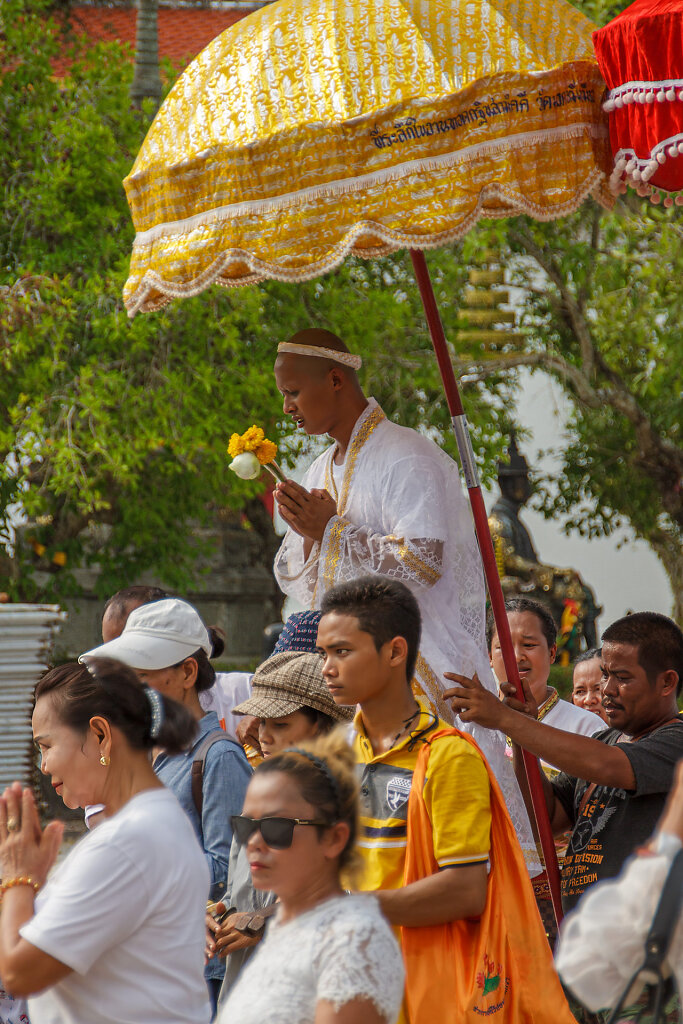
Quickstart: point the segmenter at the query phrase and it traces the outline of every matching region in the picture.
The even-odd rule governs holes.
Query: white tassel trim
[[[603,109],[608,113],[634,102],[639,103],[667,102],[683,101],[683,79],[671,79],[656,82],[640,81],[632,81],[623,84],[614,89],[608,91],[606,99],[603,104]]]
[[[364,237],[382,238],[382,244],[353,253],[367,258],[378,258],[403,248],[430,249],[439,248],[462,237],[482,218],[503,218],[523,212],[540,221],[550,221],[572,214],[591,193],[597,197],[605,174],[597,166],[590,173],[571,199],[549,210],[504,186],[493,184],[482,188],[474,210],[455,227],[431,236],[394,231],[374,222],[364,221],[356,224],[325,258],[303,268],[290,270],[260,260],[252,254],[240,249],[231,249],[220,255],[207,270],[186,284],[165,281],[154,271],[147,271],[135,291],[126,301],[128,315],[132,318],[139,311],[152,312],[162,308],[174,299],[197,295],[214,283],[224,287],[240,287],[270,279],[293,283],[309,280],[325,274],[337,267]],[[504,200],[512,209],[495,212],[485,208],[487,201],[494,197]],[[234,278],[229,275],[229,269],[240,264],[248,267],[251,272]],[[150,300],[151,292],[161,293]]]
[[[649,184],[650,179],[668,159],[674,159],[683,153],[683,132],[655,144],[647,158],[639,158],[632,149],[621,149],[616,153],[614,168],[609,181],[610,188],[615,195],[623,194],[628,186],[634,188],[640,197],[649,197],[651,202],[657,206],[660,202],[667,208],[683,205],[683,190],[673,193]]]
[[[137,233],[133,245],[134,249],[143,248],[164,237],[187,234],[204,225],[213,225],[224,221],[269,214],[317,199],[352,194],[373,186],[424,172],[430,172],[474,161],[479,157],[497,153],[501,149],[517,149],[535,145],[551,147],[556,140],[588,134],[595,138],[607,136],[606,129],[589,122],[581,122],[576,124],[515,135],[472,145],[457,151],[430,158],[425,158],[406,162],[360,176],[338,180],[266,199],[246,201],[215,208],[178,221],[166,222]]]

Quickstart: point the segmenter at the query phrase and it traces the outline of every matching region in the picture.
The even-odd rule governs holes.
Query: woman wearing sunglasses
[[[327,734],[336,724],[353,719],[353,709],[341,707],[334,703],[322,675],[322,660],[315,650],[316,627],[307,643],[310,650],[282,650],[265,661],[256,671],[252,680],[252,696],[233,710],[236,715],[249,716],[258,722],[259,745],[265,759],[303,741]],[[257,889],[253,886],[246,846],[234,835],[231,849],[226,896],[215,908],[215,915],[222,918],[219,923],[211,917],[207,918],[208,936],[207,955],[227,958],[225,976],[219,1002],[224,1001],[252,951],[262,937],[265,924],[263,910],[271,912],[277,896],[267,889]]]
[[[245,845],[255,888],[275,892],[280,905],[256,953],[245,967],[218,1014],[217,1023],[267,1024],[392,1024],[398,1015],[403,991],[403,967],[398,945],[373,896],[345,893],[339,876],[353,870],[358,804],[354,756],[337,729],[333,734],[267,758],[256,770],[247,790],[243,814],[232,818],[234,835]]]

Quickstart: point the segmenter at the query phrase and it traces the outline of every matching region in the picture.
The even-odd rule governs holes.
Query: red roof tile
[[[160,6],[158,10],[158,28],[159,56],[169,58],[177,68],[183,68],[214,38],[227,28],[250,13],[248,9],[173,8]],[[96,41],[119,41],[135,48],[136,16],[137,12],[134,7],[103,7],[87,5],[73,5],[70,14],[70,23],[76,36],[84,35]],[[69,62],[66,58],[58,58],[52,62],[55,75],[60,76],[66,72]]]

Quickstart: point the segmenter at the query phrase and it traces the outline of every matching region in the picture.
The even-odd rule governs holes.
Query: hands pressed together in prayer
[[[42,830],[33,794],[30,789],[22,789],[20,783],[16,782],[5,790],[0,800],[0,876],[3,881],[19,878],[30,878],[36,887],[43,885],[58,853],[63,831],[63,823],[51,822]]]
[[[444,690],[444,697],[450,701],[452,709],[465,722],[473,722],[487,728],[505,731],[505,724],[509,711],[519,712],[535,719],[538,717],[538,707],[527,683],[521,679],[524,701],[518,700],[514,685],[506,681],[500,684],[502,700],[483,686],[475,673],[472,678],[454,673],[447,673],[443,676],[459,685]]]
[[[336,502],[326,489],[312,489],[310,492],[292,480],[277,484],[274,493],[280,513],[288,526],[311,543],[322,540],[327,525],[330,519],[337,514]]]

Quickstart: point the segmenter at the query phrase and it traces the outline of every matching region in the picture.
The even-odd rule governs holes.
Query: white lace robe
[[[240,974],[226,1001],[219,1008],[216,1024],[314,1024],[317,1002],[329,1001],[336,1010],[358,998],[372,1002],[387,1024],[393,1024],[398,1015],[403,995],[404,969],[399,946],[374,897],[361,894],[341,896],[328,900],[282,925],[276,916],[267,927],[266,936]]]
[[[302,482],[305,488],[325,488],[336,498],[338,514],[329,521],[321,543],[316,543],[305,562],[302,537],[288,529],[275,561],[275,576],[282,590],[305,607],[318,609],[325,592],[334,585],[372,573],[400,580],[412,590],[419,603],[422,616],[422,638],[415,676],[416,689],[424,694],[439,717],[473,734],[500,783],[532,876],[540,870],[526,811],[511,765],[505,755],[505,741],[501,734],[459,721],[442,697],[445,670],[471,675],[476,671],[483,684],[496,690],[485,643],[485,589],[483,573],[469,505],[462,488],[457,466],[435,443],[415,431],[390,422],[372,398],[355,425],[346,454],[343,477],[338,492],[332,470],[334,445],[315,460]]]

